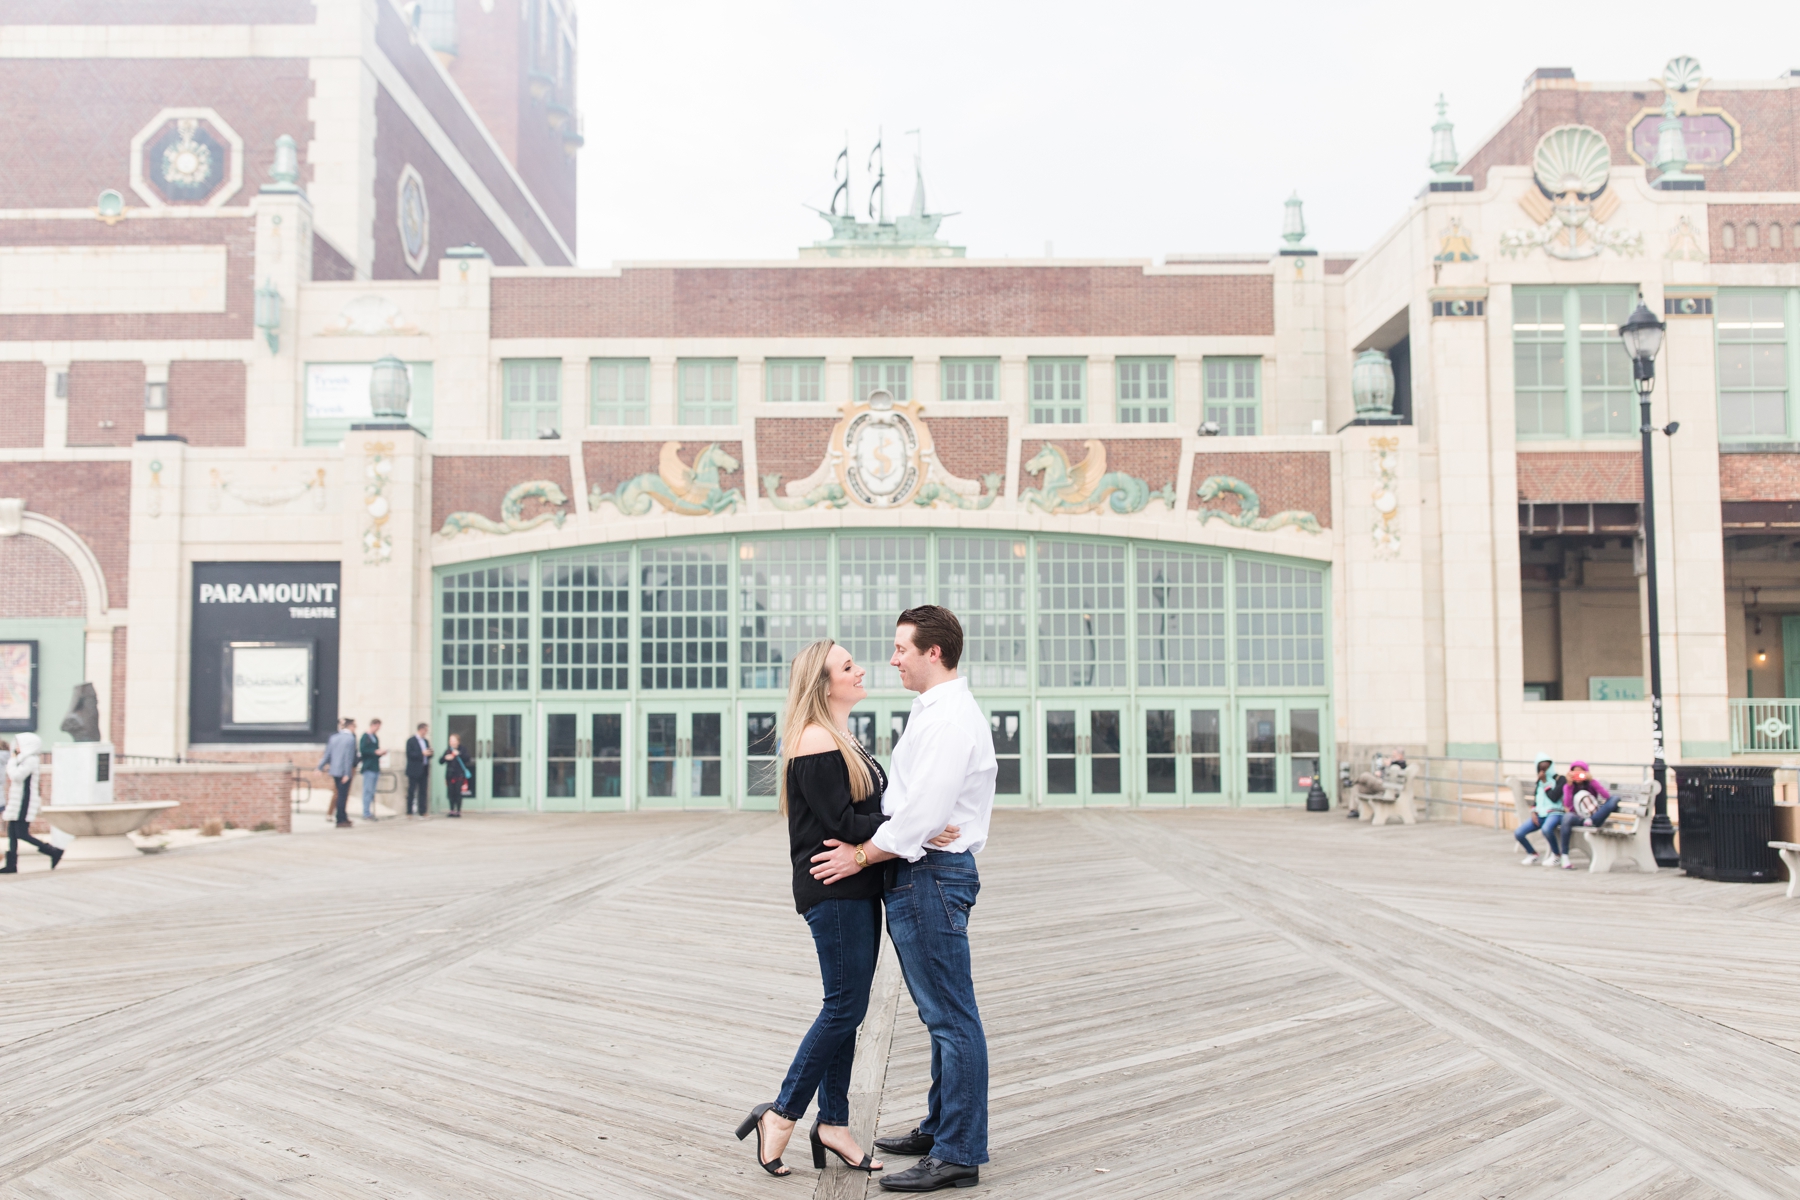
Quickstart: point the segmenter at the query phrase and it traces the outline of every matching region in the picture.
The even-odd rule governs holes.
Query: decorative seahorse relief
[[[1022,490],[1019,498],[1049,514],[1078,514],[1096,511],[1104,505],[1114,513],[1124,515],[1142,511],[1152,498],[1161,499],[1171,510],[1175,504],[1175,491],[1171,483],[1153,491],[1145,481],[1121,472],[1107,472],[1105,444],[1095,438],[1085,441],[1087,456],[1078,464],[1071,466],[1065,452],[1047,442],[1024,466],[1028,473],[1043,472],[1043,487]]]
[[[716,443],[708,444],[696,455],[692,466],[682,462],[679,456],[680,442],[668,441],[661,446],[658,472],[641,474],[623,482],[611,493],[602,493],[597,486],[590,491],[589,510],[597,509],[602,502],[611,502],[623,514],[637,516],[648,514],[654,504],[679,515],[704,516],[731,513],[745,502],[741,489],[723,489],[720,484],[720,473],[737,470],[741,463]]]
[[[984,509],[992,505],[1003,485],[1004,477],[1001,473],[987,473],[982,476],[983,490],[981,496],[970,496],[956,490],[949,484],[935,480],[925,483],[911,501],[920,507],[932,507],[939,503],[945,503],[961,509],[974,510]]]
[[[549,521],[560,529],[568,515],[561,507],[568,503],[568,498],[559,485],[553,481],[537,480],[519,484],[507,492],[501,504],[502,521],[496,522],[479,513],[464,511],[448,514],[438,536],[452,537],[469,530],[473,530],[502,535],[529,530]],[[524,502],[535,497],[554,507],[526,520],[522,515]]]
[[[1245,482],[1229,476],[1209,476],[1196,491],[1202,504],[1223,494],[1233,495],[1239,500],[1239,512],[1234,515],[1223,510],[1203,507],[1199,508],[1199,519],[1202,524],[1216,518],[1232,526],[1258,531],[1269,531],[1289,526],[1314,534],[1323,532],[1313,513],[1297,510],[1286,510],[1267,517],[1260,516],[1260,500],[1255,490]]]

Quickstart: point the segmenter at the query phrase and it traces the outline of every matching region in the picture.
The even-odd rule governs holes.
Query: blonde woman
[[[812,857],[825,851],[827,838],[861,846],[882,823],[881,798],[888,780],[879,764],[848,732],[848,716],[865,695],[864,673],[845,648],[827,638],[805,647],[792,660],[780,776],[780,809],[787,816],[795,904],[811,929],[824,980],[823,1006],[796,1053],[777,1100],[756,1106],[735,1132],[740,1140],[756,1132],[758,1163],[773,1176],[790,1174],[780,1156],[816,1092],[820,1111],[810,1137],[814,1166],[823,1170],[828,1149],[854,1170],[876,1171],[883,1165],[864,1152],[850,1132],[847,1094],[857,1030],[866,1012],[882,929],[882,871],[862,872],[828,885],[812,877]],[[953,840],[957,830],[948,828],[941,837]]]

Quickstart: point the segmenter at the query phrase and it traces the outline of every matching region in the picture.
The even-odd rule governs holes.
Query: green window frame
[[[853,361],[854,396],[857,404],[865,403],[874,391],[884,388],[891,394],[895,403],[906,403],[911,399],[912,359],[858,359]]]
[[[736,395],[737,363],[736,359],[686,359],[678,361],[678,423],[685,425],[727,425],[736,423]]]
[[[563,363],[560,359],[514,359],[503,361],[503,438],[509,440],[550,439],[560,437],[562,422],[560,387]]]
[[[999,399],[999,359],[945,359],[940,363],[941,397],[944,401],[992,401]]]
[[[591,359],[590,364],[590,405],[589,424],[594,425],[644,425],[649,423],[649,387],[650,365],[648,359]]]
[[[1116,420],[1120,423],[1167,423],[1172,420],[1174,361],[1169,358],[1130,358],[1116,360]]]
[[[820,359],[774,359],[766,361],[764,400],[773,403],[816,403],[824,400],[824,361]]]
[[[1030,424],[1079,424],[1087,421],[1086,358],[1034,358],[1028,360],[1030,403]]]
[[[1793,411],[1796,396],[1800,396],[1800,348],[1794,344],[1800,332],[1800,288],[1721,289],[1715,300],[1715,329],[1721,442],[1788,441],[1799,424]]]
[[[1260,433],[1261,375],[1262,359],[1257,357],[1207,357],[1202,361],[1204,420],[1216,424],[1221,436],[1255,436]]]
[[[1617,332],[1638,300],[1635,288],[1628,287],[1514,287],[1513,318],[1515,388],[1515,431],[1520,438],[1622,438],[1637,432],[1636,397],[1631,363]]]
[[[438,579],[440,631],[439,644],[440,693],[454,695],[530,691],[532,655],[531,571],[529,562],[516,561],[441,572]]]

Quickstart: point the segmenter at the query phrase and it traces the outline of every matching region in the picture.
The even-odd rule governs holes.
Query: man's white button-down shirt
[[[926,842],[952,823],[960,828],[959,838],[942,851],[980,853],[987,838],[998,770],[989,723],[961,678],[939,684],[915,698],[905,730],[892,754],[889,785],[881,806],[889,818],[870,839],[882,850],[914,862],[925,856]]]

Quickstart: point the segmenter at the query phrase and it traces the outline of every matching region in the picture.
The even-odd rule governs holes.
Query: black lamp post
[[[1649,687],[1652,723],[1653,777],[1657,786],[1651,836],[1653,854],[1659,866],[1677,866],[1680,861],[1674,845],[1674,830],[1668,815],[1667,773],[1664,744],[1657,567],[1652,466],[1652,449],[1651,396],[1655,379],[1655,360],[1663,341],[1665,326],[1642,302],[1618,331],[1633,365],[1634,381],[1640,404],[1640,431],[1642,442],[1643,501],[1649,648]],[[1679,425],[1672,421],[1663,432],[1673,436]]]

